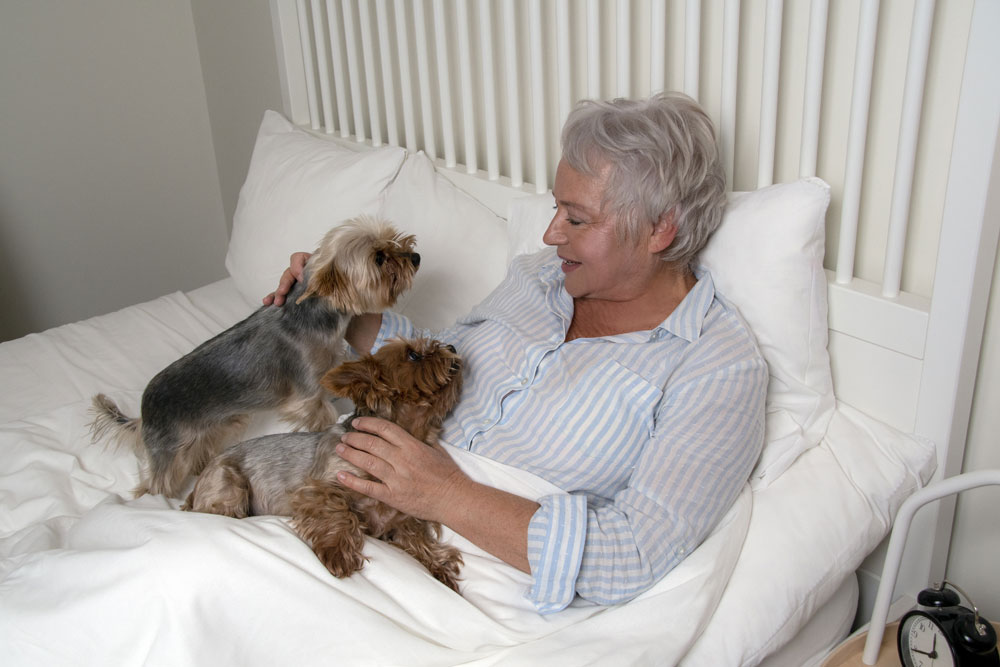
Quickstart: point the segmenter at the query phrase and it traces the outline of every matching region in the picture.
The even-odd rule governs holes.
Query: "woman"
[[[645,101],[583,102],[568,117],[562,135],[563,152],[554,181],[555,213],[542,239],[551,249],[515,259],[502,285],[450,330],[432,334],[455,345],[468,364],[462,399],[446,423],[442,440],[537,474],[568,492],[534,501],[474,482],[464,475],[445,452],[426,448],[395,424],[372,418],[360,418],[337,450],[343,457],[377,478],[373,482],[344,473],[341,483],[411,514],[442,523],[508,563],[532,575],[531,600],[542,613],[561,610],[578,595],[599,605],[626,601],[650,587],[696,547],[731,506],[747,478],[762,448],[767,368],[749,331],[735,309],[716,293],[710,275],[692,264],[720,222],[725,203],[724,180],[711,121],[695,102],[680,94],[662,94]],[[357,351],[368,351],[397,336],[425,335],[396,313],[356,316],[347,337]],[[276,292],[264,299],[280,305],[309,255],[296,253]]]

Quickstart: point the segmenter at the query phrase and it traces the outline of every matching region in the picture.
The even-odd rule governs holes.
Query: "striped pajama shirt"
[[[616,604],[647,590],[698,546],[735,501],[759,455],[763,440],[767,367],[752,336],[736,309],[716,293],[709,273],[697,271],[698,282],[671,315],[653,330],[564,342],[574,308],[554,249],[515,258],[502,285],[453,327],[443,332],[420,331],[399,314],[385,313],[375,348],[394,337],[432,336],[453,344],[466,361],[462,397],[443,425],[442,440],[533,473],[560,487],[567,493],[543,497],[529,527],[528,553],[533,583],[527,595],[540,612],[564,609],[577,595],[597,604]]]

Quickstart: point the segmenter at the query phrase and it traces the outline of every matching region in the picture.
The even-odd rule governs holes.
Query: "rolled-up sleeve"
[[[763,437],[766,366],[755,358],[726,366],[686,382],[669,393],[661,409],[657,427],[626,486],[609,502],[589,503],[586,494],[545,496],[528,529],[528,555],[534,582],[527,596],[542,614],[557,611],[568,605],[576,594],[596,604],[618,604],[647,590],[695,549],[727,511],[742,488],[759,453]]]
[[[587,534],[587,496],[576,494],[557,494],[539,498],[540,507],[533,516],[528,529],[528,557],[533,578],[533,583],[528,595],[532,602],[541,613],[549,613],[565,608],[573,599],[576,593],[576,581],[583,555]]]

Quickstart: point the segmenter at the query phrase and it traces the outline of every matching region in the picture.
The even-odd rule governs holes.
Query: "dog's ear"
[[[309,268],[312,269],[307,277],[306,289],[296,301],[297,305],[306,299],[315,296],[326,297],[334,300],[334,307],[341,310],[346,310],[346,303],[353,292],[354,287],[351,281],[338,269],[332,260]]]
[[[335,396],[348,398],[358,406],[364,406],[374,412],[380,412],[383,400],[391,400],[391,392],[384,378],[378,365],[372,357],[365,357],[356,361],[346,362],[327,372],[321,380],[321,385]]]
[[[367,357],[360,360],[342,363],[325,374],[321,381],[322,386],[334,395],[355,400],[356,396],[366,391],[369,386],[375,382],[374,374],[378,372],[377,368]]]

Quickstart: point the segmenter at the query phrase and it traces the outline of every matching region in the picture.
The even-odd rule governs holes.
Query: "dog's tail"
[[[146,449],[143,445],[141,431],[141,419],[137,417],[129,417],[122,412],[114,401],[104,394],[98,394],[93,397],[91,413],[95,416],[90,424],[92,441],[96,443],[103,440],[116,447],[126,446],[139,458],[140,482],[133,492],[136,498],[149,492],[147,485],[149,463]]]
[[[114,401],[104,394],[96,394],[92,400],[92,413],[95,417],[90,424],[90,429],[93,443],[106,439],[117,445],[127,444],[134,451],[142,454],[140,418],[126,416]]]

